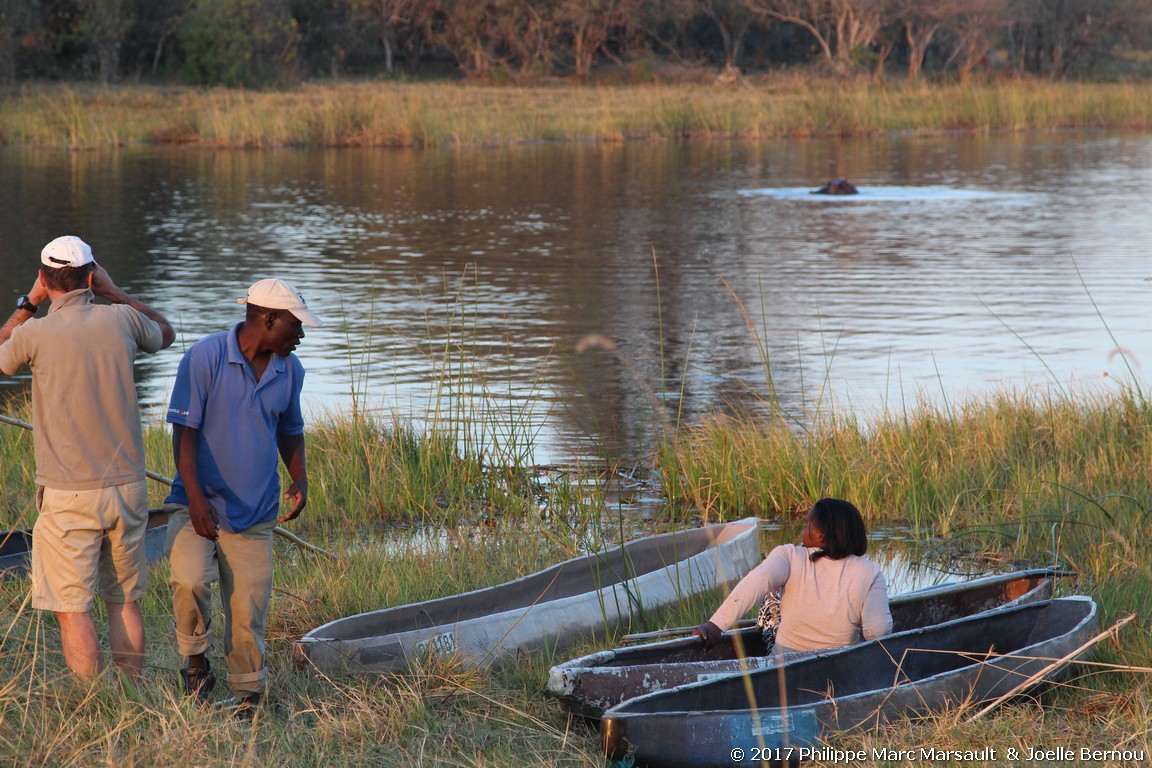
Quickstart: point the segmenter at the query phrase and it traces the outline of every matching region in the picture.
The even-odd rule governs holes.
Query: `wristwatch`
[[[38,305],[31,303],[27,294],[19,296],[16,305],[17,309],[22,309],[31,313],[34,314],[38,312]]]

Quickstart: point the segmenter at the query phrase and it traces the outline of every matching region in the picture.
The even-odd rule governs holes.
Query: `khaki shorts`
[[[33,530],[32,575],[32,603],[34,608],[59,612],[87,612],[94,606],[94,593],[106,602],[123,604],[141,599],[147,588],[147,571],[145,536],[148,518],[146,481],[142,481],[92,490],[73,491],[40,487],[37,497],[39,516]]]

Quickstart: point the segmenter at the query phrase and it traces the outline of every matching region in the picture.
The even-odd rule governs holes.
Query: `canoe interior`
[[[0,579],[9,580],[23,577],[27,572],[30,561],[32,535],[30,531],[23,530],[0,531]]]
[[[1073,631],[1096,609],[1090,600],[1063,599],[1035,603],[890,636],[849,649],[791,662],[782,674],[773,668],[717,679],[705,684],[689,685],[623,702],[606,715],[620,714],[760,709],[783,706],[796,707],[917,682],[971,666],[993,655],[1010,654]]]
[[[984,579],[956,585],[949,585],[945,588],[924,590],[919,597],[915,592],[895,597],[889,602],[893,621],[893,633],[940,623],[1006,605],[1030,595],[1038,601],[1052,596],[1052,577],[1049,571],[1028,571],[1015,578],[1007,579]]]
[[[1033,601],[1049,599],[1052,594],[1052,578],[1049,572],[1038,570],[1024,572],[1005,578],[994,577],[911,592],[893,597],[890,602],[894,633],[941,623],[1003,606],[1027,598]],[[643,645],[628,647],[586,657],[590,666],[609,668],[661,664],[680,664],[764,656],[769,650],[758,627],[749,627],[726,635],[722,641],[706,651],[695,638],[682,638]],[[569,665],[574,668],[584,666],[579,659]]]
[[[30,531],[24,530],[13,530],[0,533],[0,558],[24,554],[30,551],[32,536]]]
[[[304,638],[352,640],[384,634],[429,629],[590,593],[669,567],[733,540],[752,529],[752,535],[758,536],[758,521],[750,520],[646,537],[606,551],[572,559],[543,571],[510,582],[445,598],[364,613],[330,622],[309,632]]]

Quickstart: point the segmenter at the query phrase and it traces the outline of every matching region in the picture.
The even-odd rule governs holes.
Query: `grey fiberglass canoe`
[[[600,723],[602,747],[608,759],[674,768],[760,764],[760,758],[788,761],[803,756],[798,750],[813,750],[832,732],[874,727],[901,717],[921,715],[1023,693],[1058,677],[1096,634],[1098,623],[1096,605],[1090,597],[1079,596],[1054,599],[1003,609],[896,634],[798,660],[787,665],[716,678],[634,698],[606,711]]]
[[[705,649],[699,638],[687,637],[597,652],[555,666],[550,670],[546,693],[558,700],[561,708],[588,718],[599,718],[605,710],[630,698],[725,674],[766,667],[772,665],[760,629],[755,626],[744,626],[725,633],[713,648]],[[963,582],[930,587],[893,596],[890,601],[894,632],[923,627],[1001,607],[1048,599],[1052,596],[1054,574],[1059,573],[1050,569],[1034,569],[982,577]]]
[[[585,638],[594,630],[612,630],[638,612],[676,603],[687,596],[732,585],[760,561],[759,522],[755,517],[739,521],[644,537],[615,548],[574,558],[537,573],[499,585],[439,599],[378,610],[332,621],[309,632],[294,644],[293,655],[298,668],[314,667],[326,673],[369,673],[402,671],[412,658],[432,653],[457,656],[470,665],[486,666],[546,647],[557,648]]]

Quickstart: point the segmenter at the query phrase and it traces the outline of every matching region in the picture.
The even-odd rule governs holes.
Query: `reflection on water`
[[[393,526],[352,536],[340,532],[323,546],[345,557],[363,557],[372,562],[392,562],[405,557],[434,558],[450,554],[463,543],[479,547],[527,538],[544,542],[544,537],[530,525],[503,520],[485,524],[447,528],[432,526]],[[900,529],[880,529],[871,534],[867,557],[879,564],[885,576],[889,594],[895,595],[927,587],[964,581],[988,574],[1041,566],[1037,564],[995,566],[985,559],[975,555],[964,556],[953,549],[937,547]],[[621,511],[621,519],[598,530],[586,526],[582,535],[573,532],[574,550],[558,559],[563,559],[618,546],[621,542],[665,531],[644,514],[645,504],[638,504]],[[801,526],[762,522],[762,554],[781,544],[799,543]],[[556,542],[555,526],[547,535],[547,541]],[[673,524],[670,529],[679,530],[685,526]]]
[[[137,375],[144,402],[163,406],[182,350],[193,340],[240,320],[236,299],[254,280],[275,273],[295,282],[327,322],[306,337],[298,352],[309,370],[305,394],[314,413],[374,407],[420,423],[451,426],[494,456],[525,455],[543,464],[578,457],[643,458],[661,428],[720,410],[759,410],[772,394],[799,419],[834,400],[848,409],[901,408],[922,396],[940,400],[1009,387],[1100,385],[1139,367],[1152,335],[1145,312],[1152,199],[1145,194],[1152,139],[1141,135],[1045,134],[1029,136],[909,138],[740,144],[543,145],[489,150],[429,150],[0,152],[0,291],[11,303],[32,284],[41,245],[65,231],[83,236],[119,283],[168,314],[180,333],[174,348],[140,361]],[[807,194],[829,178],[851,178],[862,194],[845,198]],[[613,342],[578,354],[577,344],[592,333]],[[27,386],[5,379],[0,391]],[[1110,332],[1128,352],[1118,357]]]
[[[869,556],[880,565],[886,578],[889,594],[894,595],[941,584],[955,583],[990,573],[987,564],[957,562],[949,558],[945,559],[928,560],[923,558],[921,547],[908,542],[886,542],[880,539]]]

